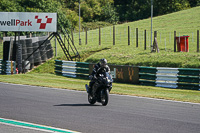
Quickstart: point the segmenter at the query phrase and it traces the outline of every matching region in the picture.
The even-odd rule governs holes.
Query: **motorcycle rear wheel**
[[[91,104],[95,104],[96,102],[96,98],[95,98],[90,94],[88,94],[88,102]]]
[[[106,90],[102,90],[101,95],[101,102],[103,106],[106,106],[108,104],[109,96],[109,90],[107,88]]]

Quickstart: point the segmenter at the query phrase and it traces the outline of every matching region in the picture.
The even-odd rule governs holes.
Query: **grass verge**
[[[144,86],[128,84],[114,83],[113,84],[113,88],[111,92],[111,93],[118,94],[128,95],[146,97],[165,99],[178,101],[191,102],[196,103],[200,103],[200,93],[199,91],[187,90],[171,89],[156,87]],[[71,78],[67,78],[62,76],[58,76],[53,74],[42,73],[44,74],[32,73],[34,74],[30,74],[10,75],[1,75],[0,78],[0,82],[4,82],[18,84],[23,84],[30,85],[47,87],[58,88],[76,90],[84,91],[85,90],[84,85],[88,83],[90,81],[88,80],[77,79]]]

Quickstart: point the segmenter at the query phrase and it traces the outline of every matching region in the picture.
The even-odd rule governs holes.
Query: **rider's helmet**
[[[107,64],[107,60],[104,58],[102,59],[100,59],[100,66],[103,68],[105,68]]]

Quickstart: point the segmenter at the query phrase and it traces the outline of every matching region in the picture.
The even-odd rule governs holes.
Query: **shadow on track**
[[[99,105],[84,104],[60,104],[58,105],[53,105],[56,106],[101,106]]]

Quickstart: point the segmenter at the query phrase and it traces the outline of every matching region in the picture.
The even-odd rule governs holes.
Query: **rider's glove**
[[[97,79],[96,74],[95,76],[94,74],[93,79]]]

